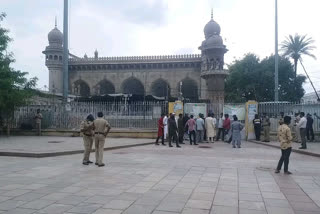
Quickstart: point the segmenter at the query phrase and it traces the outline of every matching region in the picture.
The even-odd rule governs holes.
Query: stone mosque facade
[[[224,54],[228,51],[220,34],[221,29],[218,23],[214,21],[211,14],[211,20],[205,25],[204,30],[205,39],[199,48],[201,54],[168,55],[158,56],[133,56],[111,57],[100,57],[96,49],[92,58],[85,55],[81,58],[69,53],[69,93],[74,95],[86,97],[97,95],[116,94],[120,94],[151,95],[159,97],[168,97],[166,96],[188,98],[194,100],[202,99],[209,100],[214,103],[224,103],[224,81],[229,72],[224,69]],[[49,32],[48,37],[49,44],[43,52],[46,57],[45,63],[49,71],[49,91],[53,93],[62,93],[63,89],[63,35],[56,25],[53,30]]]

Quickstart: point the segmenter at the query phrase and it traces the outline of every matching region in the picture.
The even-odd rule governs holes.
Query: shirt
[[[284,125],[279,126],[278,131],[278,137],[280,144],[281,149],[284,150],[289,148],[292,147],[292,137],[291,130],[288,126],[287,124],[282,124]]]
[[[194,131],[195,130],[195,126],[196,124],[195,120],[191,118],[191,119],[188,120],[186,124],[187,127],[188,125],[188,130],[190,131]]]
[[[307,117],[307,123],[306,127],[311,129],[313,125],[313,118],[309,117]]]
[[[82,121],[80,127],[80,131],[85,135],[89,136],[93,136],[94,132],[94,126],[93,122],[86,120],[84,121]]]
[[[226,118],[224,121],[223,126],[224,129],[229,130],[230,128],[230,118]]]
[[[222,117],[223,118],[219,118],[218,124],[218,128],[223,128],[224,118]]]
[[[106,133],[109,127],[110,129],[111,127],[107,120],[106,120],[102,118],[98,118],[95,120],[94,121],[95,132],[103,133],[107,134]]]
[[[299,129],[300,128],[306,128],[307,123],[307,119],[304,117],[302,117],[299,121],[297,125]]]
[[[41,113],[37,113],[35,117],[35,121],[37,124],[41,123],[42,118],[43,118]]]
[[[202,118],[198,118],[196,121],[196,126],[197,130],[204,130],[204,120]]]

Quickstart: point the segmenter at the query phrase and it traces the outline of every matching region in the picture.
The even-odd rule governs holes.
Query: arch
[[[197,99],[199,98],[198,91],[198,86],[195,80],[192,79],[187,77],[181,81],[182,83],[181,89],[182,95],[185,98],[193,99]],[[180,84],[179,82],[178,88],[179,90],[177,91],[180,91]]]
[[[165,80],[161,79],[158,79],[154,81],[151,86],[151,94],[158,97],[165,97],[170,96],[170,89],[169,85]]]
[[[54,60],[58,60],[58,56],[56,55],[54,55]]]
[[[49,60],[52,60],[53,58],[53,56],[51,55],[49,55]]]
[[[62,61],[62,56],[59,56],[59,61]]]
[[[134,77],[131,77],[127,79],[122,83],[122,92],[125,94],[144,95],[144,86],[141,82],[141,81]]]
[[[73,90],[74,94],[79,95],[85,97],[91,96],[90,95],[90,88],[88,84],[84,81],[80,79],[76,81],[73,84]]]
[[[115,93],[115,87],[113,83],[105,79],[103,80],[102,80],[97,84],[98,90],[100,95],[113,94]]]

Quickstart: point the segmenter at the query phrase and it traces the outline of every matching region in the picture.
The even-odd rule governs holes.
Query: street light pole
[[[279,101],[279,94],[278,89],[279,85],[278,74],[278,65],[279,61],[278,48],[278,2],[279,1],[275,0],[275,97],[274,101]]]
[[[68,45],[68,0],[64,0],[64,16],[63,21],[64,19],[63,28],[63,37],[64,35],[63,42],[63,97],[65,102],[67,102],[68,98],[68,60],[69,56]]]

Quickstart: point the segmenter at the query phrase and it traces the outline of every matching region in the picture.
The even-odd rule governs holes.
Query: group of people
[[[95,163],[98,167],[102,167],[106,165],[103,162],[103,156],[105,140],[111,128],[110,123],[109,125],[108,121],[103,118],[103,114],[102,112],[98,112],[97,116],[99,117],[96,120],[92,114],[88,115],[85,121],[82,121],[80,127],[80,131],[83,135],[84,146],[84,150],[83,165],[88,165],[92,163],[94,163],[89,159],[93,144],[93,140],[95,143]]]
[[[171,113],[168,118],[166,114],[162,114],[158,121],[158,136],[155,143],[157,145],[159,145],[159,141],[161,138],[161,144],[166,146],[165,141],[168,135],[169,147],[173,147],[172,142],[176,142],[176,147],[181,148],[180,144],[184,144],[184,138],[186,134],[189,139],[190,145],[196,145],[205,141],[208,143],[214,143],[215,139],[217,142],[220,138],[223,142],[228,135],[226,142],[230,143],[232,141],[233,148],[241,148],[241,135],[240,133],[243,128],[243,124],[239,122],[237,116],[233,114],[233,120],[232,124],[228,114],[221,113],[219,118],[217,120],[214,116],[214,113],[209,113],[208,117],[204,118],[204,115],[200,113],[196,119],[193,115],[184,114],[186,115],[179,114],[177,120],[174,113]]]

